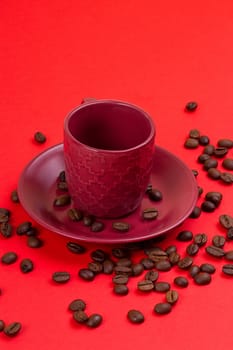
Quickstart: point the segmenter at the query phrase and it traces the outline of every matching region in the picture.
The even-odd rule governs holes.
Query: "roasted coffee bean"
[[[42,132],[38,131],[34,134],[34,140],[38,143],[42,144],[46,142],[46,137]]]
[[[216,205],[213,202],[205,200],[201,205],[201,207],[202,211],[206,212],[210,212],[209,213],[214,211],[216,209]]]
[[[88,264],[88,269],[92,271],[96,274],[100,273],[101,271],[102,273],[103,267],[102,263],[96,262],[91,262],[89,263]]]
[[[104,274],[108,274],[109,275],[113,273],[114,267],[115,265],[113,261],[109,259],[105,259],[107,260],[104,260],[102,264],[103,264],[103,272]]]
[[[116,262],[116,266],[118,266],[131,267],[132,263],[132,262],[129,258],[125,257],[126,258],[122,258],[117,261]]]
[[[144,316],[141,311],[133,309],[128,311],[127,316],[128,320],[132,323],[139,324],[143,323],[145,319],[144,320]]]
[[[166,301],[171,304],[173,305],[174,304],[178,301],[179,295],[177,291],[173,290],[170,290],[166,292]]]
[[[44,243],[43,242],[41,239],[35,236],[29,236],[27,240],[27,243],[28,247],[33,248],[38,248],[42,247]]]
[[[196,169],[192,169],[192,172],[195,177],[197,177],[199,173],[198,172]]]
[[[73,314],[73,317],[75,321],[82,324],[83,323],[87,322],[88,318],[88,316],[84,311],[80,310],[77,311],[76,310]]]
[[[147,195],[149,191],[150,192],[153,188],[153,185],[151,183],[149,184],[148,185],[145,192]]]
[[[103,320],[103,317],[99,314],[95,314],[97,313],[90,315],[88,319],[85,324],[89,327],[92,328],[94,328],[99,327]]]
[[[232,276],[233,276],[233,264],[226,264],[222,266],[222,272],[227,275]]]
[[[149,258],[142,258],[140,262],[143,266],[145,270],[149,270],[153,268],[155,265],[155,263]]]
[[[201,208],[197,206],[195,206],[193,210],[189,216],[191,218],[196,218],[200,217],[201,213]]]
[[[82,245],[79,244],[75,242],[68,242],[66,245],[66,246],[70,252],[74,253],[75,254],[82,254],[86,252],[86,248]]]
[[[144,280],[149,280],[153,282],[156,282],[159,276],[159,275],[158,271],[154,270],[151,270],[147,272],[144,277],[146,279]]]
[[[194,243],[195,243],[200,247],[206,244],[208,239],[207,235],[204,233],[201,233],[194,235],[193,239]]]
[[[69,273],[65,271],[57,271],[52,274],[52,278],[54,282],[61,284],[67,283],[70,279],[70,273]]]
[[[193,101],[191,101],[187,103],[185,107],[186,110],[190,112],[192,112],[196,110],[198,106],[197,102]]]
[[[170,291],[170,287],[171,287],[169,283],[168,282],[164,282],[163,281],[159,282],[155,282],[154,285],[154,289],[155,291],[163,293],[168,291],[169,289]]]
[[[8,222],[4,222],[0,224],[0,233],[1,233],[3,237],[8,238],[12,236],[13,229],[12,225]]]
[[[133,263],[131,267],[132,271],[132,276],[139,276],[144,272],[144,268],[143,264],[139,263],[135,263],[134,265]]]
[[[229,170],[233,170],[233,159],[231,158],[225,158],[222,163],[222,165],[225,169]]]
[[[210,141],[208,136],[204,135],[201,135],[199,138],[199,144],[204,146],[208,145]]]
[[[199,139],[200,135],[200,131],[197,129],[191,129],[189,132],[189,136],[190,138]]]
[[[139,281],[137,284],[137,288],[141,291],[144,292],[148,292],[153,290],[154,289],[154,285],[153,281],[149,280],[141,280],[143,281]]]
[[[184,242],[187,241],[191,241],[193,238],[193,234],[192,232],[187,230],[182,230],[184,231],[180,231],[176,237],[177,240],[180,241]]]
[[[30,230],[32,226],[32,223],[28,221],[21,223],[16,229],[17,236],[18,235],[22,235],[26,234],[26,232]]]
[[[68,186],[67,182],[61,182],[61,181],[57,183],[57,189],[61,191],[66,192],[68,191]]]
[[[70,195],[66,194],[62,194],[64,195],[57,196],[54,200],[53,205],[56,207],[61,207],[70,205],[71,201],[71,199]]]
[[[217,168],[218,164],[218,161],[216,159],[210,158],[206,160],[203,165],[203,169],[205,170],[209,170],[211,168]]]
[[[224,184],[231,185],[233,182],[233,174],[232,174],[228,172],[223,172],[222,174],[221,172],[220,178]]]
[[[229,139],[220,139],[219,141],[218,139],[217,145],[221,147],[225,147],[228,148],[228,149],[233,147],[233,140]]]
[[[218,247],[222,248],[225,244],[226,240],[224,236],[219,235],[215,235],[212,239],[212,244],[216,247]]]
[[[215,147],[212,145],[208,144],[208,145],[204,147],[203,152],[203,154],[213,155],[215,150]]]
[[[205,249],[208,254],[214,257],[219,258],[223,257],[225,255],[225,251],[222,248],[216,247],[212,245],[211,246],[207,246]]]
[[[0,223],[8,222],[10,217],[11,213],[8,209],[4,208],[0,208]]]
[[[174,284],[179,287],[184,288],[186,288],[189,284],[189,282],[187,278],[183,276],[177,276],[174,280]]]
[[[130,267],[124,266],[118,265],[120,266],[115,266],[114,269],[115,274],[125,275],[130,276],[132,275],[132,268]]]
[[[67,214],[70,220],[77,222],[78,221],[82,220],[83,216],[83,214],[81,210],[74,208],[72,208],[68,210]]]
[[[161,261],[159,260],[164,260],[168,259],[168,256],[166,252],[160,248],[156,247],[152,248],[150,248],[145,251],[146,254],[148,255],[149,259],[153,261],[154,262]]]
[[[130,253],[129,249],[121,247],[122,248],[113,248],[112,250],[112,254],[114,257],[119,259],[128,257],[130,254]]]
[[[198,196],[200,197],[201,196],[203,192],[203,188],[199,186],[198,187]]]
[[[197,139],[191,138],[187,138],[184,143],[184,147],[188,149],[196,149],[199,145],[199,141]]]
[[[143,212],[142,216],[144,220],[153,220],[157,218],[158,216],[158,210],[155,208],[147,208],[143,210]]]
[[[32,271],[34,267],[34,265],[31,259],[25,258],[27,259],[23,259],[20,264],[20,270],[24,273],[28,273]]]
[[[0,332],[2,332],[4,330],[5,326],[5,322],[2,320],[0,320]]]
[[[108,258],[108,254],[104,251],[101,249],[97,249],[93,251],[92,251],[90,255],[93,260],[98,262],[102,262],[106,259]]]
[[[207,192],[205,196],[205,198],[207,201],[211,201],[212,202],[217,206],[219,205],[223,197],[221,193],[220,192],[212,191],[211,192]]]
[[[211,274],[215,273],[216,269],[215,266],[209,263],[204,263],[200,265],[200,271],[202,272],[206,272],[210,274]]]
[[[11,193],[10,197],[12,202],[17,203],[19,203],[19,198],[17,190],[13,190]]]
[[[222,227],[226,229],[231,229],[229,228],[233,227],[233,217],[229,215],[225,214],[223,214],[219,216],[219,221]]]
[[[190,268],[193,263],[193,259],[191,257],[187,256],[188,257],[185,257],[179,260],[177,264],[180,269],[186,269]]]
[[[221,173],[218,169],[214,168],[209,168],[207,172],[207,173],[210,178],[214,180],[218,180],[220,177]]]
[[[201,285],[206,285],[210,283],[211,281],[211,274],[210,274],[206,272],[200,272],[194,276],[194,280],[196,284]]]
[[[95,221],[91,226],[90,228],[92,232],[100,232],[104,230],[105,228],[105,224],[101,221]]]
[[[232,261],[233,259],[233,250],[231,250],[226,252],[225,251],[225,256],[224,256],[226,260],[228,260]]]
[[[219,147],[215,148],[214,152],[214,156],[218,158],[221,158],[225,156],[228,152],[228,148],[226,147]]]
[[[37,228],[36,227],[32,227],[27,231],[26,231],[25,235],[29,237],[30,236],[35,236],[39,234],[39,232]]]
[[[91,215],[85,215],[83,218],[83,222],[84,226],[88,226],[88,227],[92,225],[94,223],[95,219],[95,217]]]
[[[165,250],[165,251],[168,256],[172,253],[177,252],[177,247],[175,245],[172,245],[168,246]]]
[[[154,308],[154,312],[161,315],[170,313],[172,309],[172,305],[170,303],[164,302],[162,303],[157,303]]]
[[[156,269],[160,271],[170,271],[172,267],[172,265],[169,260],[160,260],[162,261],[158,261],[155,265]]]
[[[112,227],[115,231],[122,232],[128,232],[130,228],[130,224],[125,222],[123,222],[117,221],[119,222],[114,222],[112,223]]]
[[[13,263],[15,263],[18,258],[18,255],[14,252],[8,252],[4,254],[1,258],[1,262],[4,264],[9,265]]]
[[[194,278],[200,271],[200,267],[197,265],[192,265],[189,270],[189,273],[192,278]]]
[[[169,260],[172,265],[173,265],[177,264],[180,259],[180,255],[176,252],[172,252],[174,253],[169,254]]]
[[[3,331],[7,336],[12,337],[16,336],[18,334],[22,327],[20,322],[14,322],[6,326],[5,327]]]
[[[198,162],[202,164],[204,164],[205,161],[209,159],[210,159],[210,155],[209,155],[205,153],[204,153],[200,155],[199,155],[197,159]]]
[[[73,302],[72,300],[68,306],[68,309],[71,311],[84,311],[86,308],[86,304],[84,300],[80,299],[74,299]]]
[[[198,244],[194,243],[192,243],[188,245],[186,249],[186,253],[190,256],[193,256],[197,254],[199,250],[199,248]]]
[[[78,273],[79,277],[86,281],[90,281],[94,280],[95,276],[95,273],[87,268],[81,268]]]
[[[59,173],[58,177],[57,181],[58,179],[58,182],[66,182],[66,174],[64,170],[63,170]]]
[[[152,190],[148,192],[148,196],[150,200],[155,201],[161,201],[163,197],[162,192],[157,189],[152,189]]]
[[[113,289],[114,293],[118,295],[127,295],[129,293],[129,289],[128,289],[127,285],[123,284],[116,284]]]

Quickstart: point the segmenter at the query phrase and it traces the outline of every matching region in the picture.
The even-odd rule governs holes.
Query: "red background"
[[[196,160],[202,149],[188,151],[182,146],[190,128],[197,128],[210,137],[212,145],[221,137],[233,138],[232,116],[233,112],[233,45],[233,4],[231,0],[178,1],[164,0],[137,0],[33,1],[2,0],[0,6],[0,136],[0,206],[13,210],[12,222],[14,226],[30,218],[19,204],[12,204],[9,198],[11,191],[17,187],[18,178],[26,164],[35,156],[50,146],[62,142],[64,116],[85,97],[122,99],[137,104],[150,113],[157,127],[157,144],[171,151],[183,160],[190,168],[199,170],[198,182],[205,192],[212,190],[222,191],[224,198],[219,208],[213,213],[203,213],[199,219],[187,219],[182,226],[170,233],[160,246],[164,247],[176,243],[181,254],[185,252],[186,244],[176,242],[176,234],[182,229],[190,229],[193,233],[206,232],[210,242],[213,235],[226,233],[218,223],[219,214],[233,214],[232,187],[209,180]],[[111,277],[101,275],[90,283],[81,281],[77,275],[78,270],[86,265],[92,250],[105,247],[85,244],[88,249],[86,255],[76,256],[67,251],[65,238],[41,228],[41,237],[45,243],[43,248],[36,250],[28,248],[24,238],[16,235],[9,239],[0,238],[0,255],[10,250],[16,251],[20,259],[28,257],[34,261],[35,269],[31,274],[23,275],[19,269],[19,261],[9,266],[0,265],[0,318],[7,322],[18,321],[22,323],[22,332],[13,339],[8,339],[4,334],[0,334],[0,349],[71,349],[103,349],[109,346],[113,349],[140,349],[146,347],[169,349],[173,348],[186,349],[232,349],[232,279],[222,276],[221,269],[224,261],[217,261],[208,257],[203,248],[195,259],[196,264],[206,261],[214,263],[217,270],[210,285],[201,287],[191,281],[188,288],[179,290],[180,300],[169,315],[158,317],[153,312],[154,304],[164,299],[162,295],[154,293],[141,296],[136,290],[136,278],[129,282],[130,294],[120,298],[112,294]],[[66,306],[75,298],[83,298],[88,302],[87,313],[98,312],[103,315],[104,322],[98,329],[88,329],[75,324]],[[54,285],[51,280],[52,273],[58,270],[68,270],[72,277],[68,284],[60,286]],[[145,314],[145,322],[141,325],[131,325],[126,318],[126,313],[131,308],[137,308]],[[32,137],[37,129],[47,134],[47,142],[43,145],[36,145]],[[195,113],[184,112],[184,105],[190,100],[197,100],[199,105]],[[171,282],[178,272],[174,269],[160,278]],[[226,249],[233,249],[233,242],[226,242]],[[232,149],[228,156],[233,156]]]

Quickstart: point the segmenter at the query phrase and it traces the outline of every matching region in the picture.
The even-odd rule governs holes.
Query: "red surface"
[[[189,167],[199,169],[198,182],[206,191],[219,190],[225,195],[220,206],[213,214],[203,213],[198,220],[189,219],[178,229],[174,230],[160,246],[165,247],[176,242],[175,237],[180,229],[191,229],[193,233],[207,232],[210,242],[213,235],[225,233],[218,224],[218,216],[224,213],[233,214],[232,201],[232,186],[227,187],[208,179],[196,161],[201,149],[189,151],[183,148],[183,143],[190,129],[196,127],[209,136],[213,145],[222,137],[233,138],[232,116],[233,104],[232,92],[233,84],[233,49],[232,45],[233,29],[232,15],[233,5],[232,0],[187,2],[183,0],[171,1],[85,1],[2,1],[0,7],[0,62],[1,86],[0,112],[1,124],[0,154],[1,159],[0,206],[9,208],[13,211],[12,222],[14,226],[30,218],[19,205],[10,203],[9,194],[17,185],[18,178],[26,164],[41,151],[62,141],[63,120],[68,111],[78,105],[83,97],[122,99],[139,105],[153,116],[157,129],[156,143],[178,155]],[[67,239],[41,228],[41,237],[45,243],[43,249],[33,250],[26,246],[25,237],[14,236],[8,240],[1,238],[0,255],[10,250],[18,252],[19,260],[10,266],[0,266],[0,318],[8,322],[19,320],[23,325],[21,333],[15,339],[9,339],[0,333],[0,349],[78,349],[102,349],[110,346],[114,349],[140,349],[145,346],[186,349],[232,349],[232,279],[221,275],[223,260],[217,261],[208,257],[203,248],[195,259],[198,264],[207,260],[216,264],[217,270],[210,285],[201,287],[191,281],[187,289],[179,290],[180,298],[170,315],[157,317],[152,311],[155,303],[163,300],[163,295],[152,293],[143,296],[136,291],[136,280],[129,281],[130,295],[123,297],[115,297],[112,292],[111,277],[98,276],[94,282],[84,283],[77,276],[78,269],[85,266],[90,259],[89,254],[98,246],[88,245],[88,252],[83,256],[75,256],[66,250]],[[74,324],[66,306],[76,297],[86,299],[88,313],[99,312],[104,316],[103,324],[97,329],[88,329]],[[126,318],[126,312],[131,308],[138,308],[145,314],[145,322],[141,325],[130,325]],[[72,277],[68,284],[59,287],[51,282],[52,273],[60,269],[69,271]],[[26,256],[33,259],[36,268],[31,274],[23,275],[19,270],[19,261]],[[36,130],[42,130],[48,137],[46,144],[37,146],[32,139]],[[188,100],[197,100],[200,107],[193,113],[187,114],[183,109]],[[171,281],[180,272],[176,269],[163,274],[160,279]],[[177,243],[180,253],[184,255],[186,243]],[[233,249],[233,243],[228,241],[225,249]],[[135,260],[140,259],[140,254],[135,256]],[[232,149],[228,155],[233,156]]]

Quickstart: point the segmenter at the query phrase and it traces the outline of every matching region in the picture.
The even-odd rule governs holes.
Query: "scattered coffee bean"
[[[132,323],[139,324],[143,323],[145,319],[144,320],[144,316],[141,311],[133,309],[128,311],[127,316],[128,320]]]
[[[104,260],[108,258],[108,254],[104,251],[101,249],[97,249],[91,252],[91,258],[95,261],[100,262],[104,262]]]
[[[169,260],[172,265],[173,265],[177,264],[180,259],[180,255],[176,252],[172,252],[174,253],[169,254]]]
[[[144,220],[153,220],[157,218],[158,216],[158,210],[155,208],[147,208],[143,210],[143,212],[142,216]]]
[[[154,308],[155,313],[159,314],[161,315],[170,313],[172,309],[172,305],[170,303],[164,302],[162,303],[157,303]]]
[[[35,227],[31,227],[28,231],[27,230],[25,234],[27,234],[25,235],[29,237],[30,236],[35,236],[39,234],[39,232],[37,228]]]
[[[207,173],[210,178],[214,180],[218,180],[220,177],[221,173],[218,169],[214,168],[209,168],[207,172]]]
[[[172,265],[169,260],[160,260],[162,261],[158,261],[155,265],[156,269],[159,271],[170,271],[172,267]]]
[[[189,132],[189,136],[190,138],[199,139],[200,135],[200,131],[197,129],[191,129]]]
[[[88,319],[88,315],[82,310],[77,310],[79,311],[75,311],[73,314],[73,319],[77,322],[82,324],[83,323],[87,322]]]
[[[1,262],[4,264],[9,265],[13,263],[15,263],[18,258],[17,254],[14,252],[8,252],[4,254],[1,258]]]
[[[195,243],[200,247],[206,244],[206,243],[208,239],[207,235],[204,233],[200,233],[195,235],[194,235],[193,239],[194,243]]]
[[[148,255],[149,259],[153,261],[154,262],[156,262],[162,260],[167,260],[168,256],[166,252],[160,248],[156,247],[148,249],[144,252]]]
[[[23,259],[20,264],[20,270],[24,273],[28,273],[32,271],[34,267],[34,265],[31,259],[25,258],[27,259]]]
[[[186,253],[190,256],[193,256],[197,254],[199,250],[199,248],[198,244],[194,243],[192,243],[188,245],[186,249]]]
[[[77,222],[81,220],[82,220],[83,216],[83,215],[82,211],[75,208],[70,208],[67,213],[68,216],[70,220]]]
[[[149,270],[153,268],[154,268],[155,264],[153,260],[149,258],[142,258],[140,261],[140,262],[143,266],[145,270]]]
[[[92,262],[88,263],[88,269],[92,271],[96,274],[97,274],[103,271],[103,267],[102,263],[98,262]]]
[[[213,155],[215,150],[215,147],[212,145],[208,144],[208,145],[204,147],[203,152],[203,154]]]
[[[233,182],[233,174],[227,172],[223,172],[222,174],[221,172],[220,178],[224,184],[229,185],[231,185]]]
[[[0,233],[1,233],[3,237],[8,238],[12,236],[13,229],[12,225],[8,222],[2,222],[0,225]]]
[[[196,110],[198,106],[197,102],[193,101],[191,101],[187,103],[185,107],[186,110],[190,112],[192,112]]]
[[[153,282],[156,282],[159,276],[159,275],[158,271],[155,270],[151,270],[146,273],[144,278],[146,279],[144,280],[149,280]]]
[[[94,232],[100,232],[104,230],[105,226],[105,224],[101,221],[94,221],[96,222],[92,223],[91,227],[91,231]]]
[[[226,264],[222,266],[222,272],[227,275],[232,276],[233,276],[233,264]]]
[[[218,247],[222,248],[225,244],[226,240],[224,236],[218,235],[214,235],[216,236],[213,236],[212,240],[212,244],[216,247]]]
[[[199,218],[201,214],[201,208],[197,206],[195,206],[193,210],[189,216],[191,218]]]
[[[18,334],[22,327],[20,322],[14,322],[6,326],[5,327],[3,331],[7,336],[12,337],[16,336]]]
[[[233,140],[229,139],[220,139],[219,141],[218,139],[217,145],[220,147],[224,147],[228,148],[228,149],[233,147]]]
[[[113,290],[115,294],[120,295],[127,295],[129,293],[129,289],[128,289],[127,285],[123,284],[117,284],[113,286],[115,287],[114,288]]]
[[[227,232],[226,236],[228,240],[233,240],[233,227],[230,227],[227,231]]]
[[[78,273],[79,277],[86,281],[90,281],[94,280],[95,276],[95,273],[92,271],[86,268],[81,268]]]
[[[186,269],[190,268],[193,263],[193,259],[192,258],[187,256],[188,257],[185,257],[179,260],[177,264],[180,269]]]
[[[165,251],[168,256],[172,253],[177,252],[177,247],[175,245],[172,245],[168,246],[165,250]]]
[[[138,282],[137,285],[138,290],[142,291],[143,292],[148,292],[153,290],[154,289],[154,285],[153,281],[146,279],[148,280],[143,280]]]
[[[219,258],[223,257],[225,254],[225,252],[222,248],[216,247],[212,245],[213,246],[207,246],[205,249],[208,254],[214,257]]]
[[[162,281],[160,282],[155,282],[154,285],[154,290],[157,292],[165,293],[166,292],[171,289],[169,288],[171,287],[169,283],[168,282],[164,282]]]
[[[214,156],[218,158],[221,158],[225,156],[228,152],[228,148],[226,147],[219,147],[215,148],[214,152]]]
[[[200,271],[200,267],[197,265],[192,265],[189,270],[189,273],[192,278],[194,278]]]
[[[202,211],[210,213],[211,212],[212,212],[216,209],[216,205],[213,202],[205,200],[201,205],[201,207]]]
[[[84,226],[90,226],[94,223],[95,219],[95,217],[91,215],[85,215],[83,218],[83,222]]]
[[[197,139],[191,138],[187,138],[184,143],[184,147],[188,149],[196,149],[199,145],[199,141]]]
[[[34,140],[38,143],[42,144],[46,142],[46,137],[42,132],[38,131],[34,134]]]
[[[211,274],[215,273],[216,269],[215,266],[209,263],[204,263],[200,265],[200,271],[202,272],[206,272],[210,274]]]
[[[212,192],[207,192],[205,196],[205,198],[207,201],[211,201],[212,202],[217,206],[220,204],[223,197],[221,193],[216,191],[210,191]]]
[[[206,285],[210,283],[211,281],[211,274],[210,274],[206,272],[199,272],[198,274],[194,276],[194,280],[196,284],[201,285]]]
[[[35,236],[29,236],[27,240],[27,243],[28,247],[33,248],[38,248],[42,247],[44,243],[43,242],[41,239]]]
[[[84,311],[86,309],[86,305],[85,301],[84,301],[81,299],[75,299],[69,304],[68,309],[71,311]]]
[[[102,264],[103,264],[103,273],[109,275],[113,273],[114,267],[115,265],[113,261],[109,259],[105,259],[107,260],[104,260]]]
[[[203,192],[203,188],[199,186],[198,187],[198,196],[200,197],[201,196]]]
[[[57,271],[59,272],[55,272],[52,274],[52,278],[54,282],[61,284],[67,283],[70,279],[70,273],[63,271]]]
[[[21,235],[19,236],[26,234],[26,232],[30,230],[32,226],[32,223],[28,221],[21,223],[16,229],[16,231],[17,235]]]
[[[208,145],[210,141],[208,136],[204,135],[201,135],[199,138],[199,144],[204,146]]]
[[[166,301],[171,304],[175,304],[178,300],[179,296],[178,292],[174,290],[170,290],[166,292]]]
[[[114,276],[112,280],[114,284],[118,284],[116,285],[123,284],[127,284],[129,280],[129,277],[125,274],[118,274]]]
[[[222,165],[225,169],[229,170],[233,170],[233,159],[231,158],[225,158],[222,163]]]
[[[57,179],[59,183],[60,182],[66,182],[66,174],[64,170],[62,170],[59,174]]]
[[[186,288],[189,284],[189,282],[187,278],[183,276],[177,276],[174,280],[175,285],[182,288]]]
[[[68,242],[66,245],[66,246],[70,252],[74,253],[75,254],[82,254],[86,252],[86,248],[83,246],[75,242]]]
[[[66,194],[62,194],[64,195],[61,195],[55,198],[53,204],[56,207],[61,207],[70,205],[71,201],[71,199],[70,195]]]
[[[113,248],[112,251],[112,255],[117,258],[119,259],[128,257],[130,254],[129,249],[122,247],[118,248]]]
[[[86,320],[86,325],[91,328],[94,328],[99,327],[103,320],[103,317],[99,314],[95,314],[97,313],[90,315],[87,321]]]
[[[117,231],[120,232],[128,232],[130,228],[130,224],[129,224],[125,222],[113,222],[112,224],[112,228]]]
[[[199,173],[196,169],[192,169],[192,172],[195,177],[197,177]]]
[[[147,195],[149,191],[150,192],[153,188],[153,185],[151,183],[149,184],[148,185],[145,192]]]
[[[225,253],[224,259],[225,258],[227,260],[228,260],[232,261],[233,259],[233,250],[231,250],[226,252]]]
[[[231,229],[229,228],[233,227],[233,217],[229,215],[225,214],[223,214],[219,216],[219,221],[222,227],[226,229]]]
[[[202,164],[204,164],[206,160],[210,159],[210,155],[209,155],[205,153],[204,153],[200,155],[199,154],[197,161]]]
[[[5,322],[2,320],[0,320],[0,332],[2,332],[4,330],[5,326]]]
[[[12,202],[17,203],[19,203],[19,198],[17,190],[13,190],[11,193],[10,197]]]
[[[206,160],[203,165],[203,169],[205,170],[209,170],[211,168],[217,168],[218,164],[218,161],[217,160],[213,158],[210,158]]]
[[[152,189],[152,190],[148,192],[148,196],[150,200],[155,201],[161,201],[163,197],[162,192],[157,189]]]
[[[186,241],[191,241],[193,238],[193,234],[192,232],[187,230],[182,230],[184,231],[180,231],[177,236],[176,239],[179,241],[185,242]]]

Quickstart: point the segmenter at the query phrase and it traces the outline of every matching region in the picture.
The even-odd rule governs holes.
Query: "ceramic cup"
[[[64,156],[66,176],[70,194],[73,201],[73,206],[91,215],[104,218],[116,218],[127,215],[138,207],[143,197],[150,178],[154,149],[155,127],[149,115],[139,107],[122,101],[110,100],[91,100],[82,104],[69,113],[65,119],[64,126]]]

